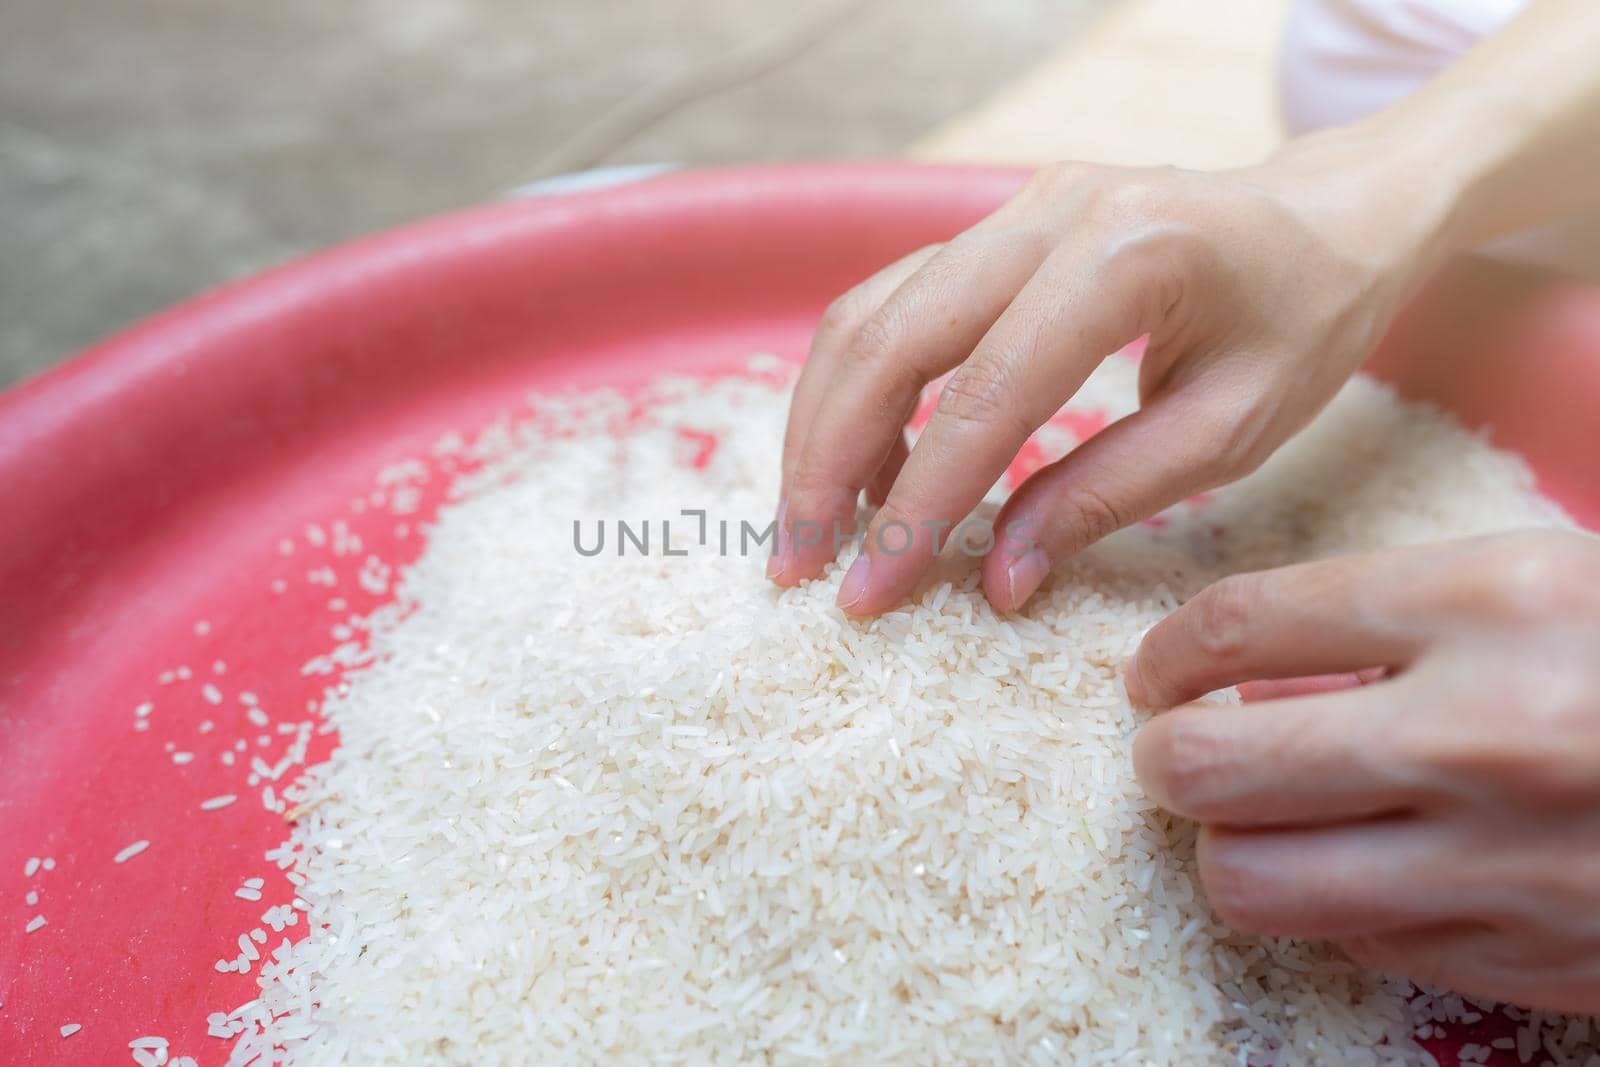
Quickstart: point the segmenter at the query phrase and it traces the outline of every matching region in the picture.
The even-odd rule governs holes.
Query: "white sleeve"
[[[1293,0],[1279,57],[1278,78],[1281,113],[1290,136],[1351,122],[1387,107],[1419,87],[1521,11],[1530,0]],[[1499,259],[1533,264],[1584,277],[1600,279],[1600,215],[1577,218],[1504,238],[1482,250]]]

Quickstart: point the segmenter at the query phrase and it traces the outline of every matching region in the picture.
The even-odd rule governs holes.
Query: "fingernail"
[[[787,540],[785,534],[785,520],[787,508],[787,501],[781,499],[776,513],[773,549],[766,568],[766,578],[775,580],[782,574],[787,561]]]
[[[872,559],[867,554],[862,554],[852,563],[841,585],[837,599],[837,604],[847,610],[855,606],[866,594]]]
[[[1034,547],[1025,554],[1009,563],[1007,569],[1007,581],[1011,610],[1017,610],[1036,591],[1050,571],[1050,561],[1041,548]]]

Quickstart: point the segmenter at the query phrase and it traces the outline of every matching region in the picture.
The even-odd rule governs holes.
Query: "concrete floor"
[[[37,371],[130,322],[202,290],[352,236],[488,198],[552,169],[636,161],[723,162],[896,154],[935,124],[980,101],[1074,32],[1110,0],[738,0],[165,0],[8,0],[0,6],[0,386]],[[678,85],[751,44],[767,54],[762,73],[705,95],[615,144],[584,145],[598,120],[645,87]]]

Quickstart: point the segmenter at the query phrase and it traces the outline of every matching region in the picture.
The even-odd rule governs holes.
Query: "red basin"
[[[0,396],[0,842],[0,1063],[122,1062],[132,1037],[165,1035],[174,1052],[220,1063],[224,1044],[205,1035],[205,1015],[252,998],[255,978],[213,970],[268,904],[289,900],[290,888],[261,855],[286,832],[244,779],[250,755],[279,753],[283,739],[248,723],[238,694],[249,690],[276,722],[298,721],[329,679],[301,676],[300,665],[329,646],[333,596],[347,600],[343,614],[367,611],[381,599],[351,584],[366,551],[405,561],[421,547],[391,514],[350,508],[387,463],[423,452],[445,431],[474,432],[537,387],[634,383],[661,370],[718,371],[762,350],[800,359],[817,315],[831,297],[888,260],[969,226],[1019,185],[1020,172],[871,164],[698,172],[570,198],[500,203],[362,241],[208,295],[149,321]],[[1411,393],[1436,396],[1529,457],[1548,491],[1592,524],[1599,521],[1600,295],[1521,278],[1513,313],[1485,323],[1471,287],[1506,283],[1494,270],[1464,273],[1452,296],[1422,302],[1397,328],[1376,364]],[[303,530],[342,517],[366,544],[350,558],[307,548]],[[304,572],[327,563],[341,574],[337,590],[307,585]],[[233,893],[250,876],[267,879],[260,904]],[[150,847],[120,866],[112,856],[138,839]],[[200,800],[232,792],[238,803],[202,812]],[[55,869],[23,875],[28,857],[52,857]],[[412,523],[438,503],[436,478]],[[158,677],[183,666],[192,677],[163,685]],[[248,749],[225,767],[221,754],[242,740]],[[282,538],[300,541],[294,556],[279,554]],[[134,708],[154,703],[142,732]],[[177,766],[166,746],[196,757]],[[22,933],[35,913],[48,925]]]

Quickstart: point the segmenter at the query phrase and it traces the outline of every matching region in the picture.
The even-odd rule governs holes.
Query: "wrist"
[[[1322,131],[1288,143],[1264,165],[1297,177],[1302,193],[1358,250],[1398,265],[1409,261],[1423,278],[1446,259],[1540,220],[1557,191],[1529,181],[1516,164],[1531,151],[1529,130],[1540,125],[1535,108],[1521,93],[1486,85],[1439,85],[1351,125]]]
[[[1365,122],[1319,132],[1290,142],[1250,172],[1250,180],[1272,191],[1291,207],[1330,248],[1371,275],[1377,288],[1389,292],[1398,303],[1462,246],[1461,190],[1467,182],[1423,167],[1412,150],[1395,150],[1396,131]]]
[[[1452,85],[1421,94],[1359,123],[1353,128],[1381,175],[1378,180],[1391,199],[1401,204],[1418,204],[1427,216],[1440,257],[1470,250],[1488,240],[1536,221],[1538,210],[1528,211],[1528,194],[1507,196],[1504,187],[1507,170],[1527,149],[1528,129],[1536,124],[1522,95],[1498,91],[1494,86]]]

